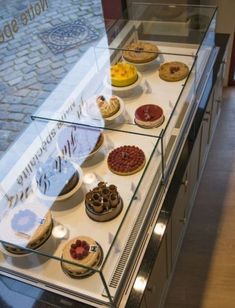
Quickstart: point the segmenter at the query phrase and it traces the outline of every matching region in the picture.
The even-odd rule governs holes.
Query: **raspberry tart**
[[[146,161],[144,152],[139,148],[136,146],[127,145],[116,148],[108,155],[108,157],[107,161],[109,169],[114,173],[118,175],[131,175],[138,172],[139,171],[144,167]]]
[[[91,268],[97,267],[101,264],[103,255],[102,250],[99,244],[91,238],[87,236],[79,236],[68,241],[63,250],[62,255],[62,259],[61,264],[62,268],[70,277],[75,278],[81,278],[89,276],[95,273]],[[83,265],[90,268],[84,268],[78,265]],[[73,264],[67,262],[69,262],[75,263]]]

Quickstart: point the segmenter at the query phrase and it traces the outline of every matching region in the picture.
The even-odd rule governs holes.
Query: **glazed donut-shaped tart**
[[[123,56],[127,61],[135,63],[146,63],[151,61],[158,57],[158,50],[157,46],[151,43],[147,43],[142,41],[139,41],[132,43],[124,48],[127,50],[123,51]]]
[[[159,71],[159,77],[164,80],[167,81],[173,82],[182,80],[182,79],[186,78],[189,73],[189,69],[187,65],[181,62],[175,61],[171,62],[168,62],[161,65]]]

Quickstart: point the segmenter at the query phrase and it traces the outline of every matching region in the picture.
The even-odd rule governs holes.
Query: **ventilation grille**
[[[118,264],[114,273],[111,279],[109,286],[116,289],[122,276],[129,257],[133,247],[136,241],[137,236],[143,222],[145,211],[143,208],[142,210],[136,221],[130,234],[128,238],[127,243],[119,260]]]

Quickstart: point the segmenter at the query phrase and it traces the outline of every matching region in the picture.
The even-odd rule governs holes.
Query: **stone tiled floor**
[[[30,117],[44,101],[71,69],[89,47],[95,44],[94,40],[79,45],[79,43],[63,49],[60,53],[54,54],[48,46],[40,38],[40,33],[60,27],[62,39],[67,39],[63,35],[63,25],[73,22],[81,18],[85,18],[87,25],[91,24],[98,36],[104,31],[104,27],[101,9],[101,0],[48,0],[48,8],[43,12],[28,22],[27,26],[22,26],[20,18],[21,14],[28,8],[29,2],[25,0],[21,1],[12,0],[6,1],[0,0],[1,7],[0,18],[0,29],[3,29],[4,25],[12,20],[13,16],[17,18],[19,29],[14,38],[0,44],[0,158],[10,145],[31,121]],[[61,44],[66,43],[62,40]]]

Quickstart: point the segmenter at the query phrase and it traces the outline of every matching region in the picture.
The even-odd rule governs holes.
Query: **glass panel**
[[[198,72],[196,80],[196,85],[198,85],[201,79],[204,69],[205,66],[210,56],[212,51],[215,46],[215,38],[216,24],[216,20],[217,14],[215,13],[210,23],[206,29],[201,23],[200,26],[202,28],[199,28],[201,33],[203,33],[204,37],[197,54],[197,60],[198,58],[197,65],[197,72]],[[201,15],[204,17],[200,17],[199,20],[206,18],[206,15]]]
[[[30,126],[34,125],[34,140],[19,154],[20,158],[13,170],[9,159],[8,168],[0,183],[0,201],[1,207],[0,236],[3,266],[16,272],[55,285],[60,289],[71,290],[78,293],[84,292],[101,300],[107,277],[103,277],[101,265],[109,262],[112,257],[111,251],[119,245],[117,238],[119,233],[127,235],[122,241],[127,242],[128,230],[134,225],[139,213],[143,211],[142,205],[148,194],[154,179],[157,186],[161,182],[162,174],[161,144],[158,138],[86,126],[82,125],[68,124],[59,121],[35,120]],[[74,279],[69,278],[63,272],[71,276],[78,278],[100,272],[92,276],[92,280],[97,285],[95,290],[85,279],[78,286]],[[92,262],[85,262],[87,255],[96,256]],[[144,207],[144,216],[148,214],[148,207]],[[109,267],[109,278],[112,273],[113,269]],[[105,296],[109,296],[109,290],[105,290]]]
[[[184,138],[187,134],[187,130],[190,126],[193,116],[197,107],[196,94],[197,67],[197,57],[188,57],[188,60],[185,56],[181,56],[185,63],[187,63],[190,68],[190,72],[185,83],[184,87],[182,87],[181,92],[175,104],[172,104],[170,100],[168,104],[172,107],[172,111],[169,119],[164,131],[162,135],[162,143],[164,162],[164,177],[166,181],[172,171],[172,167],[175,165],[178,152],[184,140]],[[168,90],[170,93],[174,93],[174,84],[168,84]]]
[[[200,45],[214,15],[217,7],[211,6],[185,5],[183,4],[170,4],[148,3],[132,2],[129,7],[127,23],[133,25],[139,29],[143,39],[153,39],[153,37],[158,41],[172,42],[197,44]]]
[[[105,27],[103,18],[101,1],[92,2],[68,0],[14,0],[10,1],[1,1],[0,22],[0,102],[1,126],[4,130],[5,139],[1,139],[0,156],[27,126],[31,122],[30,115],[36,111],[45,101],[50,100],[52,92],[59,87],[63,79],[67,84],[60,93],[60,98],[66,89],[71,93],[74,86],[87,71],[90,65],[83,59],[83,55],[102,38],[105,33]],[[80,75],[68,81],[67,77],[74,69],[79,61],[83,61],[79,69]],[[57,101],[53,100],[53,106],[59,109],[61,100],[57,97]]]

